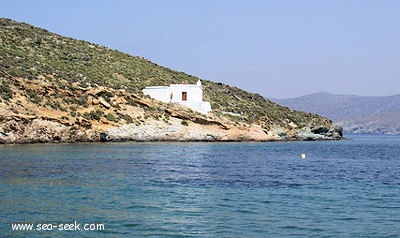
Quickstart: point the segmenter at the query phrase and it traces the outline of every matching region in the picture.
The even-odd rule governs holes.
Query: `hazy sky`
[[[400,93],[400,0],[394,0],[263,0],[144,0],[140,1],[128,0],[0,0],[0,16],[42,27],[59,34],[96,43],[134,55],[142,56],[158,64],[212,81],[225,83],[270,97],[282,98],[299,96],[319,91],[343,94],[371,95],[388,95]]]

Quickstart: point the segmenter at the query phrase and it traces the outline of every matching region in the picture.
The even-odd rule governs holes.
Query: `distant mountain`
[[[333,120],[338,125],[342,126],[347,133],[373,133],[396,134],[400,134],[400,95],[374,97],[350,95],[337,95],[324,92],[316,93],[296,98],[282,99],[271,99],[279,104],[287,106],[292,109],[310,112],[325,116]]]

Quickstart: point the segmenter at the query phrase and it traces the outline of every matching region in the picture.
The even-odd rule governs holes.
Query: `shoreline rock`
[[[343,128],[337,126],[329,127],[321,126],[316,127],[306,128],[299,131],[298,136],[301,140],[307,141],[312,140],[310,141],[321,140],[339,140],[343,138]]]
[[[147,142],[154,141],[177,142],[191,142],[195,141],[214,142],[261,142],[284,141],[292,141],[299,140],[303,141],[318,140],[337,140],[342,139],[342,133],[341,128],[337,127],[332,128],[320,126],[322,127],[304,128],[299,130],[273,131],[268,131],[257,125],[230,126],[229,128],[221,127],[214,124],[210,125],[206,125],[190,122],[186,125],[182,124],[182,120],[177,118],[172,118],[170,122],[158,121],[153,119],[144,124],[138,125],[132,123],[115,126],[93,125],[89,128],[76,125],[65,125],[59,122],[51,121],[42,119],[18,120],[13,119],[0,124],[0,144],[22,144],[45,143],[69,143],[92,142],[119,142],[128,141]]]

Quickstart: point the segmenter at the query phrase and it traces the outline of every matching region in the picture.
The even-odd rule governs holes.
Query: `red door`
[[[187,92],[182,92],[182,101],[187,101]]]

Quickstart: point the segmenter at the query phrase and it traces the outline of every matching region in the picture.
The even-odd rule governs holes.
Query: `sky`
[[[260,94],[268,98],[291,98],[322,91],[338,94],[353,94],[363,96],[386,96],[400,93],[400,0],[224,0],[14,0],[1,0],[0,16],[27,23],[43,28],[58,34],[103,45],[136,56],[141,56],[163,66],[208,80],[227,84]]]

